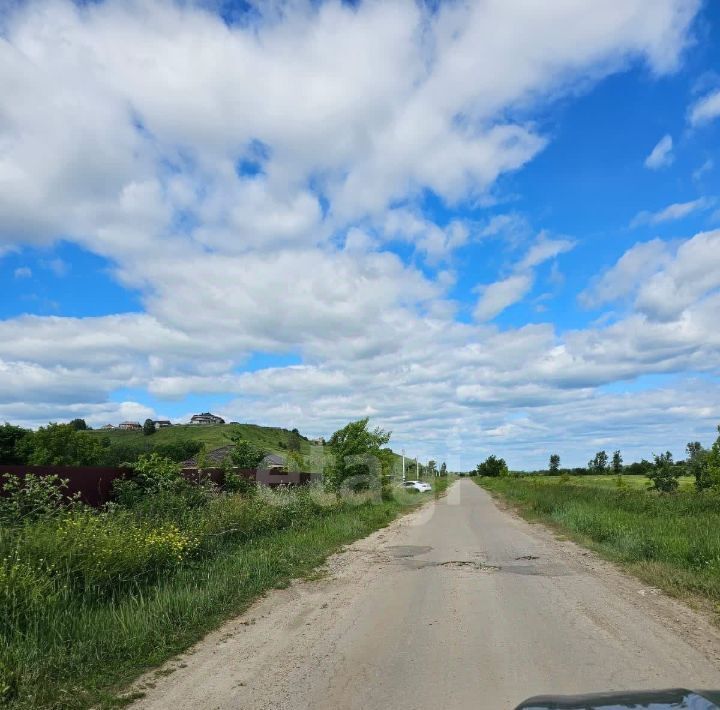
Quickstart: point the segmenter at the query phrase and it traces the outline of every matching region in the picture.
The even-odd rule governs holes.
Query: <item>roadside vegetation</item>
[[[515,506],[526,518],[546,522],[611,559],[623,563],[628,570],[646,582],[677,596],[710,602],[716,613],[720,613],[720,438],[707,450],[696,442],[688,444],[686,461],[675,462],[669,452],[653,456],[654,461],[624,467],[619,451],[611,458],[597,454],[580,476],[560,470],[558,455],[551,456],[549,470],[535,475],[504,472],[499,475],[478,477],[478,483]]]
[[[177,463],[156,453],[142,454],[135,463],[133,477],[116,481],[112,502],[97,510],[64,495],[65,482],[54,476],[1,476],[6,495],[0,498],[0,704],[15,708],[79,708],[122,704],[116,693],[138,674],[186,648],[226,618],[240,612],[261,593],[311,571],[341,545],[364,536],[425,499],[396,489],[391,477],[394,458],[385,446],[390,434],[369,428],[365,419],[343,428],[331,438],[324,477],[307,487],[267,489],[229,472],[222,489],[208,481],[190,482],[181,475]],[[237,437],[234,459],[257,455],[257,447]]]

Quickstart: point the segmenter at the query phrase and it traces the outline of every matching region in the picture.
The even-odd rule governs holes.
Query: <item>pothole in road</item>
[[[530,555],[526,555],[520,556],[515,558],[516,561],[527,560],[525,561],[537,560],[540,558],[536,555],[532,555],[528,554]]]
[[[407,545],[403,546],[390,546],[386,548],[390,555],[397,558],[406,558],[428,553],[434,549],[430,546],[422,546]]]
[[[481,563],[476,561],[466,560],[431,561],[407,559],[403,559],[399,561],[404,567],[415,570],[420,570],[430,568],[440,568],[462,570],[470,570],[490,572],[499,570],[501,568],[494,566]]]
[[[536,576],[549,577],[568,576],[574,574],[571,570],[561,565],[557,564],[531,565],[519,565],[509,564],[501,567],[502,572],[515,575]]]

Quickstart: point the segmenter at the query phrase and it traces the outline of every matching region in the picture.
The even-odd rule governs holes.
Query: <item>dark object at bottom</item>
[[[669,689],[654,691],[630,691],[611,693],[568,696],[536,696],[521,703],[515,710],[676,710],[711,710],[720,709],[720,691],[690,691],[683,689]]]

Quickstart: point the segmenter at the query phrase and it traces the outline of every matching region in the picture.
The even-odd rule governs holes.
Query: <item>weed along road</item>
[[[461,480],[441,499],[405,517],[334,556],[316,577],[270,593],[241,617],[224,625],[186,654],[147,676],[135,687],[146,694],[133,707],[185,709],[421,709],[476,710],[511,708],[530,695],[676,687],[720,688],[720,635],[708,618],[622,574],[615,567],[539,525],[532,525],[499,508],[487,493],[470,480]]]

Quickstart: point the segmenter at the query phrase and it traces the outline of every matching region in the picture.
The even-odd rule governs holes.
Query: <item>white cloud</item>
[[[533,269],[544,262],[570,250],[575,246],[575,242],[568,239],[551,239],[545,232],[541,232],[524,257],[515,266],[513,275],[490,284],[479,286],[480,296],[474,312],[474,317],[481,321],[492,319],[508,307],[522,300],[531,290],[535,282],[535,277]]]
[[[366,411],[421,454],[465,460],[500,442],[525,459],[559,430],[568,431],[579,451],[589,431],[613,431],[608,412],[621,403],[592,389],[619,377],[717,367],[717,342],[702,334],[712,320],[713,295],[681,288],[682,269],[673,277],[682,328],[651,318],[654,291],[636,297],[643,310],[612,326],[558,336],[549,324],[500,332],[491,326],[459,323],[447,292],[454,282],[452,253],[475,237],[503,237],[513,246],[530,242],[531,231],[520,215],[435,224],[421,208],[421,197],[431,192],[448,210],[487,201],[499,176],[524,166],[548,141],[530,119],[535,109],[640,61],[656,74],[675,70],[698,4],[695,0],[536,3],[480,2],[442,4],[434,13],[412,1],[292,3],[242,24],[230,25],[195,4],[109,0],[80,7],[68,1],[37,1],[6,11],[0,44],[0,83],[13,100],[0,103],[0,252],[26,244],[46,245],[61,236],[111,260],[122,284],[138,290],[146,312],[89,318],[25,317],[0,321],[0,417],[31,424],[83,415],[95,424],[148,416],[152,409],[134,402],[110,403],[108,394],[122,387],[145,388],[159,397],[176,398],[190,393],[225,392],[238,396],[225,413],[324,433]],[[506,277],[484,288],[476,310],[482,321],[530,293],[538,266],[573,247],[569,239],[536,239]],[[637,417],[662,422],[662,430],[640,422],[659,439],[678,423],[664,399],[648,397],[636,404]],[[237,374],[249,353],[297,353],[304,365]],[[388,238],[411,242],[424,261],[422,270],[386,250]],[[704,424],[700,394],[694,394],[695,420]]]
[[[670,165],[673,161],[673,142],[672,138],[669,134],[662,137],[644,161],[645,166],[650,169],[655,170]]]
[[[701,126],[714,120],[720,116],[720,88],[707,94],[697,101],[690,107],[688,120],[692,126]]]
[[[576,244],[574,240],[564,239],[552,239],[544,232],[539,235],[538,239],[518,265],[518,269],[528,269],[533,268],[548,260],[556,257],[573,249]]]
[[[14,277],[17,279],[30,278],[32,275],[32,270],[28,267],[19,267],[14,270]]]
[[[579,295],[580,302],[587,307],[596,307],[604,304],[623,299],[637,290],[639,284],[663,267],[671,259],[670,244],[659,239],[637,244],[627,251],[622,256],[614,266],[606,271],[587,289]]]
[[[675,320],[681,317],[685,309],[720,287],[720,231],[698,233],[691,239],[680,244],[672,260],[649,279],[642,284],[636,300],[636,309],[651,318],[661,320]]]
[[[653,321],[672,321],[682,318],[687,308],[702,301],[707,295],[720,288],[720,231],[700,232],[692,238],[679,243],[668,243],[658,239],[636,245],[626,252],[614,266],[603,274],[592,287],[581,294],[581,302],[588,306],[596,306],[633,296],[635,310]]]
[[[477,320],[490,320],[507,308],[523,299],[532,288],[534,281],[532,273],[521,273],[481,287],[481,294],[473,314]]]
[[[674,203],[656,212],[646,211],[639,212],[633,219],[630,224],[631,228],[644,225],[657,225],[666,222],[682,219],[694,213],[708,208],[712,206],[713,201],[703,197],[695,200],[681,203]]]
[[[425,254],[431,263],[436,263],[449,257],[453,251],[467,242],[470,234],[470,228],[464,223],[457,220],[451,222],[446,226],[442,227],[407,209],[394,209],[387,212],[382,228],[386,237],[390,239],[398,239],[414,243],[417,249]]]

